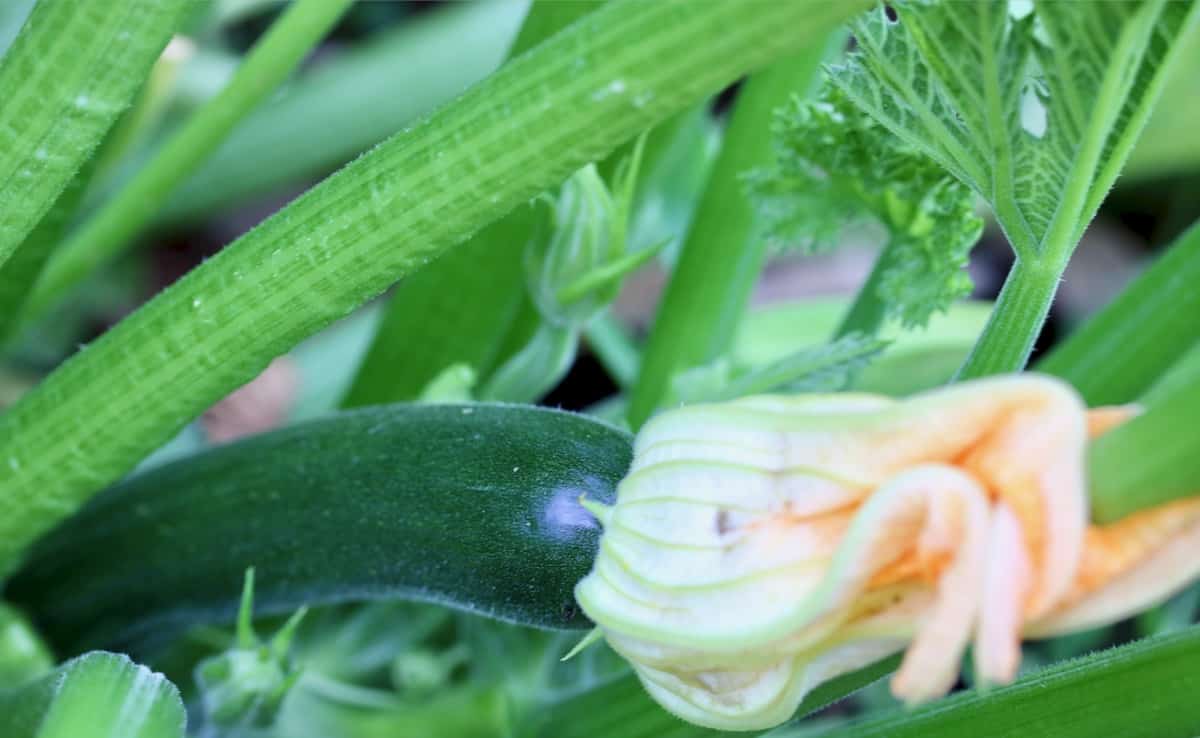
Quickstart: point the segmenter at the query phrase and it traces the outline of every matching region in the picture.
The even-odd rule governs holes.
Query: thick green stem
[[[0,569],[8,569],[32,540],[67,516],[96,491],[115,480],[219,398],[256,376],[272,359],[440,255],[475,231],[647,128],[752,71],[821,38],[858,9],[858,4],[815,2],[693,3],[614,0],[513,62],[451,104],[357,159],[170,287],[65,364],[0,418]]]
[[[223,144],[176,190],[155,219],[159,222],[197,221],[217,211],[332,171],[490,74],[500,65],[526,10],[519,2],[487,1],[440,3],[428,13],[372,36],[306,70],[240,122]]]
[[[187,0],[44,0],[36,5],[15,42],[0,59],[0,88],[4,99],[0,107],[0,265],[6,262],[55,202],[131,99],[189,7]]]
[[[476,233],[468,242],[396,287],[378,330],[342,404],[351,407],[411,400],[448,365],[461,364],[472,367],[481,383],[518,350],[506,351],[504,339],[523,315],[525,284],[522,255],[537,222],[533,208],[520,208]],[[531,7],[510,50],[509,56],[522,54],[598,7],[599,2],[538,0]]]
[[[661,304],[643,358],[642,369],[630,399],[629,422],[636,429],[654,412],[674,377],[679,371],[711,361],[728,348],[765,258],[766,239],[756,238],[753,206],[746,195],[741,176],[750,169],[767,164],[771,158],[770,121],[775,109],[792,95],[810,87],[827,46],[815,38],[802,53],[782,61],[760,75],[751,78],[738,96],[722,147]],[[863,2],[844,3],[846,14],[853,14],[867,5]]]
[[[298,0],[291,5],[252,50],[225,89],[194,115],[120,192],[72,236],[51,259],[27,304],[26,319],[36,317],[52,306],[89,274],[128,247],[139,232],[152,221],[177,185],[187,178],[222,142],[238,122],[283,82],[344,12],[353,0]]]
[[[1060,266],[1018,259],[1011,270],[984,331],[958,374],[957,379],[961,380],[1022,370],[1026,364],[1051,307],[1065,263]]]
[[[1175,393],[1181,391],[1188,386],[1200,386],[1200,338],[1196,338],[1181,358],[1177,361],[1154,382],[1139,399],[1140,403],[1147,406],[1160,405]],[[1200,447],[1200,438],[1197,438],[1197,446]]]
[[[0,345],[10,338],[19,321],[19,311],[32,289],[37,278],[50,256],[55,245],[59,243],[82,200],[95,170],[95,158],[80,170],[60,195],[54,204],[7,262],[0,266]]]

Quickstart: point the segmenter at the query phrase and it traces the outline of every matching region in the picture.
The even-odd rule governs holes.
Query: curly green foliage
[[[778,112],[774,128],[776,159],[773,167],[750,174],[749,184],[770,238],[780,244],[800,248],[810,253],[834,249],[848,229],[872,222],[883,227],[889,235],[879,280],[868,286],[875,290],[874,298],[886,304],[888,313],[910,326],[923,325],[933,313],[946,310],[953,301],[969,294],[973,285],[963,269],[983,226],[974,213],[974,199],[969,189],[921,151],[896,136],[855,107],[841,90],[829,84],[816,102],[797,99]]]
[[[878,286],[879,297],[888,304],[890,312],[907,327],[925,325],[933,313],[946,311],[955,300],[969,295],[973,288],[972,280],[965,270],[971,249],[979,239],[983,223],[974,213],[974,199],[959,183],[945,179],[930,188],[917,204],[905,229],[899,232],[894,230],[889,249],[887,267]]]

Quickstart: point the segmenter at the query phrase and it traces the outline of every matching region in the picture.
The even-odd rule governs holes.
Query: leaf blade
[[[186,719],[185,709],[177,689],[164,676],[132,662],[126,656],[101,652],[92,652],[69,661],[40,679],[13,690],[0,691],[0,725],[6,738],[74,738],[85,735],[91,738],[184,738]]]
[[[1057,346],[1037,364],[1037,369],[1066,379],[1074,385],[1091,405],[1128,403],[1135,400],[1193,344],[1200,340],[1200,323],[1195,318],[1200,310],[1200,226],[1197,222],[1176,239],[1158,259],[1146,268],[1115,299]]]
[[[1134,738],[1187,738],[1200,730],[1200,712],[1193,697],[1200,686],[1200,676],[1193,667],[1200,652],[1200,627],[1194,626],[1178,634],[1146,640],[1077,659],[1026,676],[1011,685],[988,692],[975,691],[941,700],[912,712],[900,712],[820,734],[825,738],[917,737],[932,738],[969,735],[984,738],[1019,735],[1071,738],[1112,735]]]

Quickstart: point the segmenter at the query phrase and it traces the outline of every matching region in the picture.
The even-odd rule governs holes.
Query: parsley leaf
[[[840,89],[828,85],[816,102],[797,99],[777,113],[774,131],[777,159],[771,168],[751,173],[748,183],[771,240],[811,252],[824,251],[836,245],[846,230],[868,221],[885,228],[889,238],[872,276],[838,333],[843,336],[856,331],[874,333],[888,314],[910,327],[924,325],[933,313],[946,310],[953,301],[969,294],[973,285],[964,270],[971,247],[977,242],[983,224],[974,214],[974,194],[918,148],[897,137],[857,108]]]

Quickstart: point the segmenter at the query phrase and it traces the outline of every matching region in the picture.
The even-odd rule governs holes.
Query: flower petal
[[[1007,504],[999,503],[994,510],[991,519],[989,546],[979,623],[975,639],[974,661],[978,681],[987,684],[1007,684],[1015,678],[1021,658],[1020,635],[1022,628],[1024,606],[1033,582],[1033,570],[1019,522]]]
[[[1200,576],[1200,498],[1190,498],[1169,503],[1134,514],[1112,524],[1089,529],[1081,569],[1071,596],[1064,605],[1027,627],[1026,634],[1032,637],[1044,637],[1094,627],[1119,620],[1162,601]]]

